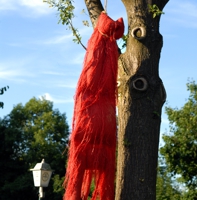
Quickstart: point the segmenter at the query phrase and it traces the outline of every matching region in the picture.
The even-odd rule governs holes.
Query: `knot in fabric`
[[[101,34],[111,39],[112,40],[116,40],[122,37],[122,36],[124,32],[124,23],[122,18],[119,18],[119,19],[115,21],[111,19],[108,15],[103,12],[102,12],[99,18],[99,20],[96,27],[100,33]]]

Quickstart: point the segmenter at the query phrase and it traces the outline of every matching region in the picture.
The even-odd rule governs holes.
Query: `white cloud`
[[[166,18],[170,21],[172,21],[185,27],[188,27],[197,28],[197,3],[193,3],[192,1],[182,2],[181,2],[178,0],[171,3],[170,1],[168,7],[168,3],[165,11],[165,14]]]
[[[26,77],[30,77],[35,76],[30,72],[29,72],[23,68],[25,66],[26,62],[27,61],[16,61],[15,59],[15,62],[13,61],[0,62],[0,79],[9,80],[20,82],[24,82],[26,78]]]
[[[72,88],[75,89],[76,88],[76,84],[78,83],[71,83],[67,84],[58,84],[57,87],[69,88],[72,89]]]
[[[49,6],[49,4],[43,2],[43,0],[0,0],[0,10],[8,11],[9,10],[14,10],[21,11],[19,12],[23,15],[34,17],[40,16],[41,15],[50,13],[55,11],[54,9],[50,9]]]
[[[70,60],[70,64],[80,64],[82,67],[83,63],[85,54],[85,51],[82,52],[84,53],[78,53],[80,54],[73,56],[75,57]]]
[[[53,101],[53,99],[51,95],[49,93],[45,93],[45,94],[39,96],[40,99],[44,99],[43,98],[49,101]]]
[[[20,4],[28,7],[34,7],[32,8],[39,7],[46,7],[44,6],[45,4],[44,5],[43,0],[19,0]]]
[[[197,4],[194,4],[190,2],[186,2],[177,4],[177,9],[173,11],[175,11],[177,13],[184,14],[184,16],[189,16],[197,18],[197,11],[196,13],[197,9]]]
[[[15,10],[16,8],[16,2],[15,4],[13,0],[0,0],[0,10]]]
[[[57,36],[49,39],[42,42],[40,43],[48,45],[55,44],[60,44],[68,42],[70,42],[72,37],[73,37],[72,34],[67,35]]]
[[[43,0],[19,0],[19,5],[24,6],[27,8],[31,9],[31,12],[32,10],[34,14],[46,14],[50,13],[54,11],[54,9],[50,9],[49,6],[49,4],[43,2]]]
[[[63,73],[54,71],[45,71],[41,73],[44,73],[42,74],[52,75],[61,76],[65,76],[67,74]]]
[[[39,96],[40,99],[45,98],[45,99],[53,102],[56,103],[60,104],[65,103],[73,103],[74,102],[73,98],[68,99],[64,99],[61,97],[56,97],[56,98],[51,96],[49,93],[44,93],[44,94]]]

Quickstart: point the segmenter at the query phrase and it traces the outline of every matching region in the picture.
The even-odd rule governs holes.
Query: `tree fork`
[[[161,110],[166,98],[166,93],[158,72],[160,55],[163,42],[162,36],[159,32],[160,15],[153,18],[153,14],[149,12],[149,5],[156,5],[161,11],[169,0],[122,0],[127,12],[128,20],[128,35],[126,52],[119,57],[119,91],[118,114],[118,155],[117,166],[116,189],[116,200],[156,200],[156,183],[157,167],[158,151],[159,137],[161,118]],[[92,22],[94,26],[99,15],[103,9],[100,0],[85,0],[90,16]]]
[[[95,27],[96,23],[97,20],[100,14],[104,9],[102,4],[100,0],[84,0],[89,13],[89,14],[93,27]]]

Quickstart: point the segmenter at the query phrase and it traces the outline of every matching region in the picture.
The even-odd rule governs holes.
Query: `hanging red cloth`
[[[122,37],[124,30],[124,25],[122,17],[116,21],[114,21],[102,11],[92,35],[89,41],[84,61],[84,66],[78,82],[75,98],[74,113],[72,131],[70,142],[69,157],[67,167],[66,178],[64,183],[66,191],[64,196],[64,200],[87,200],[90,190],[90,186],[93,180],[95,183],[95,189],[92,196],[92,200],[100,199],[101,200],[114,200],[115,164],[116,140],[117,127],[116,126],[116,107],[117,85],[117,74],[118,48],[115,40]]]

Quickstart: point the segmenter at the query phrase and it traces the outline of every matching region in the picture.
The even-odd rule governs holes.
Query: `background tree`
[[[164,157],[163,159],[160,155],[158,167],[157,179],[156,190],[156,199],[159,200],[181,200],[182,198],[182,194],[176,182],[177,181],[172,181],[172,179],[170,175],[167,170],[167,166],[165,162],[164,161]]]
[[[0,88],[0,95],[3,95],[5,91],[8,91],[6,90],[10,87],[9,86],[5,86],[7,87]],[[3,102],[0,102],[0,108],[3,108],[4,104]]]
[[[0,178],[0,193],[2,199],[14,199],[18,200],[25,199],[32,200],[37,198],[38,188],[34,188],[32,173],[28,170],[34,167],[36,163],[40,162],[44,157],[46,162],[50,164],[51,168],[55,170],[48,188],[46,190],[46,198],[52,200],[61,199],[63,192],[62,184],[65,173],[65,169],[66,155],[61,155],[67,145],[69,132],[65,114],[61,114],[58,110],[54,110],[52,102],[48,101],[43,98],[42,100],[33,98],[24,105],[19,104],[14,107],[10,114],[3,119],[0,120],[0,155],[1,159],[0,164],[1,171]]]
[[[164,87],[158,73],[160,54],[163,43],[162,37],[159,31],[160,16],[165,5],[167,4],[168,0],[140,0],[136,1],[128,0],[122,0],[127,12],[128,20],[128,31],[126,35],[126,52],[119,57],[119,91],[118,114],[119,123],[118,142],[118,155],[117,168],[116,191],[116,200],[156,200],[156,181],[159,137],[161,118],[161,109],[165,101],[166,95]],[[57,1],[53,0],[44,0],[57,7],[60,12],[60,16],[62,23],[68,25],[75,36],[76,32],[72,30],[72,19],[74,16],[73,12],[74,8],[72,0]],[[103,6],[100,0],[84,0],[93,26],[95,26],[98,17],[103,10]]]
[[[179,109],[175,108],[167,107],[166,110],[170,124],[170,133],[163,136],[163,139],[165,143],[164,147],[161,148],[161,154],[165,157],[169,172],[173,175],[179,175],[178,180],[186,185],[187,193],[185,193],[185,199],[197,199],[197,194],[196,190],[197,186],[197,130],[197,85],[194,81],[187,84],[187,88],[190,93],[189,97],[187,101],[183,107]]]

